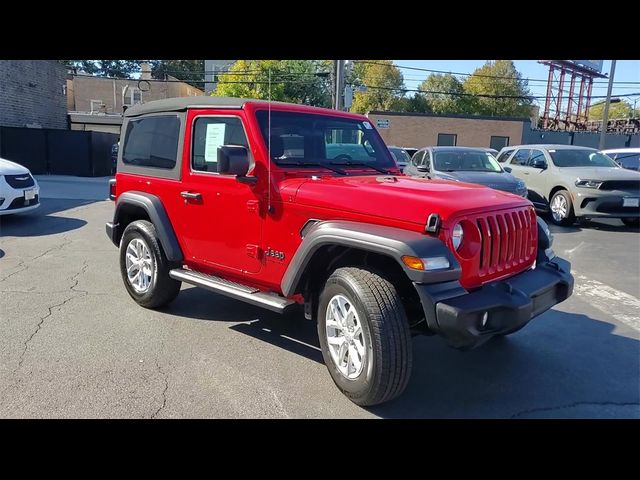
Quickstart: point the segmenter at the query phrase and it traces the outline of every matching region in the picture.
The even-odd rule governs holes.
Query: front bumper
[[[636,192],[606,191],[601,191],[597,190],[591,191],[587,189],[580,189],[581,191],[574,192],[574,209],[577,216],[592,217],[631,218],[636,217],[640,217],[640,207],[623,207],[623,198],[640,198],[640,193]],[[588,190],[584,192],[581,190]]]
[[[485,342],[495,335],[510,333],[521,329],[533,318],[566,299],[572,294],[574,281],[570,271],[570,263],[556,256],[550,260],[540,251],[536,267],[504,280],[490,283],[472,292],[468,292],[456,282],[430,285],[422,284],[414,284],[422,303],[429,329],[442,336],[451,346],[461,349],[473,348]]]

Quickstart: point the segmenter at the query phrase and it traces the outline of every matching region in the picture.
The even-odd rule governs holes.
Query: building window
[[[138,88],[133,88],[123,96],[123,106],[131,106],[137,104],[142,103],[142,93]]]
[[[490,148],[494,149],[498,151],[507,146],[509,146],[509,137],[505,136],[491,136],[490,141]]]
[[[437,145],[440,146],[456,146],[457,142],[457,134],[449,134],[439,133],[438,136],[438,140]]]

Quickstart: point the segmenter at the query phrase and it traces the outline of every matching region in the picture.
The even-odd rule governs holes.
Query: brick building
[[[499,150],[505,146],[522,144],[529,130],[531,122],[529,118],[512,118],[463,115],[444,115],[371,111],[368,115],[387,144],[408,147],[420,148],[425,146],[450,145],[473,147],[489,147]]]
[[[55,61],[49,60],[0,60],[0,126],[11,127],[26,127],[60,129],[68,129],[66,89],[67,68]]]

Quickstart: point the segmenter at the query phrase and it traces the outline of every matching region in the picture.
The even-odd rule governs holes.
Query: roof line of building
[[[530,122],[530,118],[522,117],[499,117],[479,115],[457,114],[439,114],[429,113],[407,112],[402,112],[384,111],[374,110],[367,113],[367,115],[372,115],[403,116],[431,117],[450,118],[458,118],[480,120],[509,121]]]

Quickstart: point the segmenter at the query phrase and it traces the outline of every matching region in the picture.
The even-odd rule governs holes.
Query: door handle
[[[202,197],[201,193],[193,192],[183,191],[179,193],[183,198],[188,199],[200,200]]]

